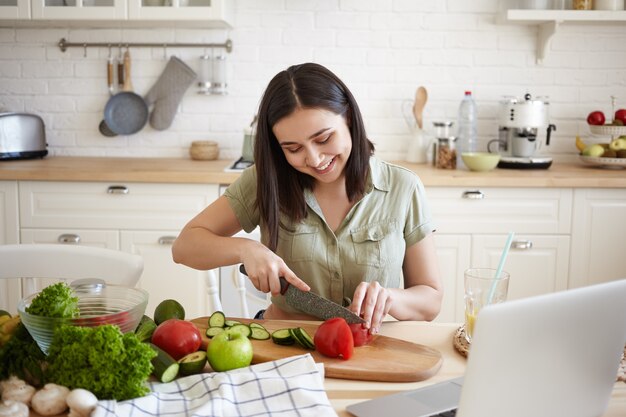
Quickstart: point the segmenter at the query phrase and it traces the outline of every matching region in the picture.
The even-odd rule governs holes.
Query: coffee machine
[[[539,150],[542,146],[541,138],[537,136],[545,127],[546,131],[545,145],[549,146],[551,132],[556,129],[555,125],[549,123],[549,102],[544,98],[533,99],[530,94],[526,94],[522,100],[514,97],[506,97],[500,102],[499,117],[499,138],[489,142],[488,147],[489,152],[497,152],[501,154],[501,158],[498,167],[503,168],[546,169],[552,164],[552,158],[538,155]]]

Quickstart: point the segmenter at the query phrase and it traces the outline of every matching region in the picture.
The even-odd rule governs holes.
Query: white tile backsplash
[[[250,123],[265,87],[274,74],[292,64],[313,60],[327,66],[344,80],[358,100],[377,153],[387,159],[403,158],[410,136],[402,111],[402,102],[412,99],[419,84],[428,87],[429,97],[424,118],[427,127],[435,120],[454,119],[465,89],[471,89],[479,106],[479,136],[482,143],[497,136],[498,99],[504,95],[522,96],[527,93],[550,96],[552,121],[557,127],[549,147],[544,149],[551,154],[575,154],[574,135],[590,136],[584,119],[589,111],[599,109],[611,114],[610,95],[617,96],[620,107],[626,107],[626,24],[565,24],[560,27],[542,66],[536,64],[537,27],[497,23],[498,0],[383,0],[234,0],[236,5],[233,30],[172,27],[120,27],[117,22],[95,28],[55,24],[50,27],[11,27],[11,22],[1,22],[0,35],[0,108],[37,113],[45,119],[50,152],[57,155],[186,157],[191,141],[205,139],[218,141],[222,158],[237,158],[243,142],[243,128]],[[56,45],[62,36],[73,42],[222,42],[228,38],[233,39],[233,52],[227,55],[230,93],[226,96],[199,96],[195,83],[187,90],[171,128],[159,132],[148,126],[134,136],[103,137],[97,129],[109,95],[106,85],[106,62],[109,48],[89,48],[86,57],[82,48],[72,48],[63,54]],[[201,48],[132,48],[132,80],[136,93],[145,95],[165,67],[164,53],[178,56],[197,71]]]

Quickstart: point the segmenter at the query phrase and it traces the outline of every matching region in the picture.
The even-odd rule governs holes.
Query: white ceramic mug
[[[540,148],[540,140],[536,139],[532,141],[525,137],[514,137],[511,142],[511,152],[512,156],[517,157],[530,157],[534,155],[536,151]]]

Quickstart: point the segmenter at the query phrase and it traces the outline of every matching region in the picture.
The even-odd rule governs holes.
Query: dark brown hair
[[[322,65],[311,63],[291,66],[277,75],[270,81],[259,106],[257,131],[255,140],[254,155],[257,174],[257,201],[262,227],[266,227],[269,237],[267,244],[272,251],[277,247],[281,211],[294,222],[302,221],[306,216],[306,206],[303,189],[312,188],[314,182],[313,178],[296,170],[288,163],[272,129],[275,124],[299,108],[320,108],[343,116],[346,120],[352,138],[352,149],[345,168],[346,190],[349,200],[354,201],[363,195],[369,167],[369,159],[374,151],[374,144],[367,138],[361,114],[355,99],[345,84],[334,74]]]

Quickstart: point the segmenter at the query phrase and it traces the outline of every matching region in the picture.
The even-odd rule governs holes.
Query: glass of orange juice
[[[480,309],[488,304],[500,303],[506,300],[510,276],[508,272],[502,271],[499,278],[495,278],[496,269],[490,268],[469,268],[464,273],[464,286],[465,290],[464,294],[465,306],[465,336],[467,341],[471,342],[477,317]]]

